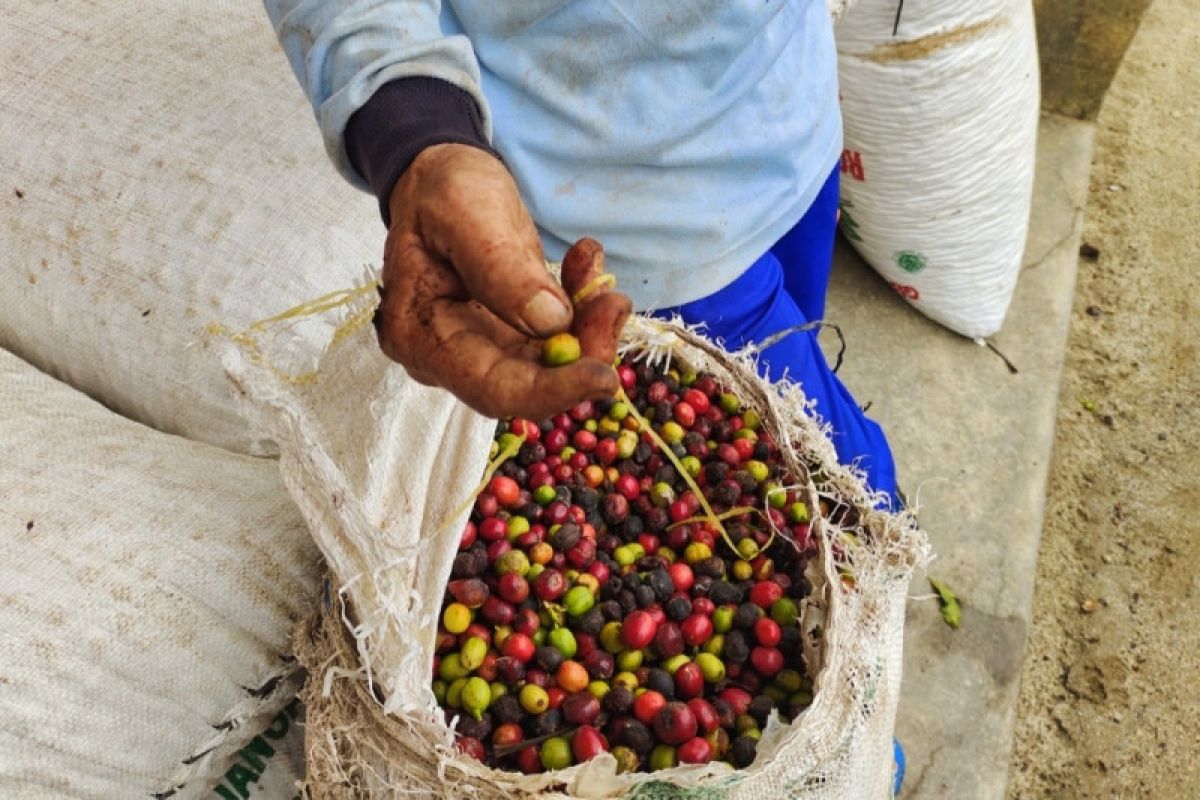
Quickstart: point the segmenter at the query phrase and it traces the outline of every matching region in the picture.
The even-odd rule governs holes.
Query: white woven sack
[[[903,0],[858,0],[836,27],[845,136],[842,170],[842,231],[864,257],[907,300],[921,312],[961,334],[978,339],[995,333],[1003,323],[1020,271],[1029,217],[1039,110],[1039,84],[1034,21],[1030,0]]]
[[[33,798],[194,798],[206,796],[240,749],[293,697],[302,678],[288,646],[293,623],[310,608],[317,594],[319,555],[281,484],[276,463],[165,435],[123,418],[0,350],[0,525],[6,551],[0,565],[0,797],[10,800]]]
[[[378,261],[385,234],[372,199],[343,182],[328,161],[310,109],[283,56],[261,3],[253,0],[109,0],[66,4],[37,0],[0,0],[0,169],[5,186],[0,199],[0,345],[124,414],[159,429],[248,453],[256,446],[234,406],[205,326],[214,322],[237,330],[277,309],[358,281],[366,264]]]
[[[821,516],[814,525],[827,547],[807,621],[824,629],[824,638],[809,663],[818,665],[814,705],[790,726],[769,726],[752,769],[736,773],[718,765],[618,776],[611,755],[566,770],[530,776],[493,770],[458,753],[431,691],[430,673],[441,601],[465,520],[491,444],[493,423],[462,406],[446,393],[418,385],[380,354],[370,327],[342,336],[322,357],[314,380],[295,384],[259,352],[230,347],[224,363],[245,401],[246,412],[280,443],[282,472],[342,590],[324,602],[321,618],[296,636],[297,654],[312,672],[304,695],[308,711],[309,791],[315,799],[421,797],[487,800],[515,797],[753,798],[786,797],[807,800],[882,800],[888,796],[892,769],[891,738],[899,686],[906,586],[913,566],[924,558],[924,542],[907,517],[872,511],[861,475],[839,466],[827,435],[810,416],[799,388],[787,386],[778,397],[763,387],[748,356],[732,363],[686,341],[677,327],[635,316],[626,331],[626,340],[706,369],[751,393],[768,420],[779,420],[804,443],[804,453],[827,468],[823,491],[863,510],[859,541],[872,543],[853,555],[856,588],[849,588],[834,574],[828,546],[839,533]]]
[[[835,21],[845,14],[849,7],[853,4],[854,0],[828,0],[831,16]]]

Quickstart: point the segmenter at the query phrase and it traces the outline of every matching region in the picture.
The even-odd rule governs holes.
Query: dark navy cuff
[[[351,165],[370,186],[378,201],[384,224],[390,225],[389,199],[394,186],[404,172],[423,149],[436,144],[457,143],[476,147],[499,157],[487,141],[479,109],[472,96],[457,86],[441,79],[426,77],[408,77],[389,82],[376,91],[369,101],[351,116],[344,132],[344,142]]]

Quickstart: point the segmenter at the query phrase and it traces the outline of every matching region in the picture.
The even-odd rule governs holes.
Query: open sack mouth
[[[899,678],[899,641],[907,577],[925,557],[925,544],[910,515],[879,511],[859,472],[843,466],[799,387],[758,377],[753,353],[730,354],[681,324],[636,315],[627,324],[619,369],[623,391],[611,401],[583,404],[545,421],[488,421],[437,390],[417,386],[379,355],[369,330],[336,337],[310,381],[290,384],[262,360],[232,352],[226,367],[281,444],[283,470],[327,557],[336,587],[324,609],[296,636],[297,655],[311,672],[306,692],[310,792],[316,797],[378,796],[414,792],[437,796],[654,796],[656,790],[760,794],[781,786],[828,785],[828,776],[875,752],[874,738],[889,742]],[[351,407],[328,387],[356,381],[370,402]],[[408,436],[418,408],[433,430],[421,441]],[[881,787],[890,776],[890,760],[877,765]]]

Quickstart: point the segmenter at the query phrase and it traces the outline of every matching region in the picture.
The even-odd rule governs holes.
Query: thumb
[[[480,302],[504,321],[526,335],[542,338],[567,330],[572,322],[572,307],[568,296],[547,269],[538,234],[507,172],[499,179],[508,184],[491,193],[491,202],[481,202],[463,226],[464,232],[450,249],[449,256],[469,295]]]
[[[532,246],[511,238],[495,240],[504,243],[484,248],[467,247],[458,253],[454,263],[468,293],[503,320],[525,334],[537,338],[545,338],[568,329],[572,321],[572,310],[569,298],[547,269],[539,243]]]

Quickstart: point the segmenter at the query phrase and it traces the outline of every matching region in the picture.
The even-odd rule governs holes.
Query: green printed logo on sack
[[[742,782],[742,776],[733,776],[713,786],[701,786],[686,788],[664,781],[648,781],[637,786],[631,795],[631,800],[725,800],[730,789]]]
[[[281,746],[291,727],[301,713],[302,705],[296,698],[272,720],[270,726],[240,751],[237,761],[225,773],[221,783],[214,788],[214,797],[223,800],[248,800],[252,795],[253,788],[268,767],[268,760],[276,755],[277,746]],[[302,800],[302,796],[297,792],[291,800]]]
[[[919,253],[909,250],[905,250],[896,254],[895,259],[898,266],[907,273],[916,273],[922,271],[927,265],[925,258]]]
[[[854,208],[854,204],[847,199],[843,199],[839,205],[839,218],[841,231],[849,241],[856,243],[863,243],[863,237],[859,229],[859,225],[850,213],[849,210]]]

